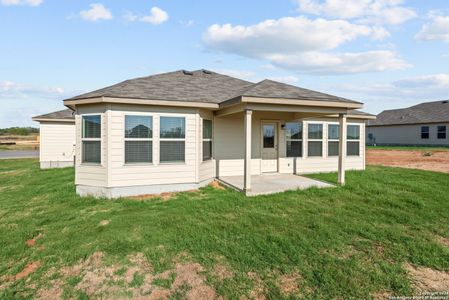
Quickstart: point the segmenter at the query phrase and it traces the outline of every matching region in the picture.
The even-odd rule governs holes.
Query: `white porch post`
[[[347,124],[346,115],[344,114],[340,114],[339,117],[339,148],[338,169],[338,182],[341,186],[345,184],[345,168],[346,150],[347,146],[346,142],[347,138]]]
[[[250,191],[251,189],[251,143],[252,137],[251,139],[252,133],[252,110],[245,110],[244,122],[245,134],[245,146],[244,169],[244,191]]]

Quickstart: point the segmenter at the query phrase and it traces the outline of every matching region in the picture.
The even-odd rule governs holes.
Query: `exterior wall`
[[[367,126],[366,135],[366,142],[372,145],[374,141],[372,141],[367,137],[371,133],[375,139],[376,145],[428,145],[449,146],[449,123],[444,123],[440,124],[421,124],[405,125],[383,126]],[[442,125],[446,126],[447,131],[446,134],[446,139],[437,139],[437,127]],[[430,126],[430,134],[429,139],[421,139],[421,126]]]
[[[242,113],[223,117],[215,117],[211,111],[192,108],[186,108],[117,104],[101,104],[99,105],[85,105],[78,108],[75,120],[76,126],[76,173],[75,180],[78,194],[111,197],[145,194],[184,190],[204,186],[218,176],[243,175],[244,140],[243,117]],[[303,158],[286,158],[285,131],[281,130],[281,125],[289,121],[297,120],[294,113],[258,112],[253,112],[252,125],[252,174],[261,174],[261,121],[277,122],[278,129],[279,173],[311,173],[337,170],[338,157],[327,157],[327,127],[324,125],[323,158],[307,158],[307,125],[310,120],[303,120]],[[153,117],[153,162],[142,164],[124,164],[124,143],[125,115],[145,115]],[[160,163],[159,140],[160,116],[177,116],[184,117],[186,121],[185,152],[185,163]],[[101,164],[82,164],[81,116],[90,114],[101,115]],[[202,127],[203,119],[213,119],[213,160],[202,161]],[[364,144],[361,138],[360,156],[347,158],[347,169],[364,169]],[[348,120],[348,124],[356,123],[361,125],[361,136],[365,135],[363,121]],[[313,120],[325,124],[339,121],[336,119]]]
[[[251,174],[256,175],[261,174],[261,122],[264,120],[278,122],[278,146],[279,156],[278,173],[306,173],[329,172],[338,170],[338,156],[333,156],[329,157],[327,154],[327,124],[332,123],[338,124],[338,119],[334,118],[320,119],[318,118],[303,120],[303,157],[291,158],[286,157],[286,149],[285,132],[280,129],[281,124],[295,120],[294,114],[289,113],[253,112],[252,125],[252,163]],[[214,157],[216,161],[217,171],[217,176],[235,176],[243,174],[244,164],[244,145],[243,116],[239,114],[223,117],[216,117],[214,130],[215,146]],[[308,123],[323,123],[323,157],[307,157],[307,149],[308,139],[307,135]],[[365,125],[364,121],[353,119],[348,119],[348,125],[355,124],[360,126],[360,156],[348,156],[346,159],[346,169],[361,170],[365,169],[365,147],[363,139],[365,135]]]
[[[40,122],[40,166],[42,169],[49,168],[55,168],[73,166],[74,162],[75,148],[75,126],[74,122]]]

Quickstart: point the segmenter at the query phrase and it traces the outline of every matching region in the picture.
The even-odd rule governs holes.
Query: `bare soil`
[[[32,262],[27,265],[22,271],[18,273],[14,276],[14,280],[19,280],[26,277],[37,270],[39,268],[40,264],[39,260],[35,262]]]
[[[366,162],[370,165],[378,165],[416,169],[440,172],[449,173],[449,151],[419,151],[389,150],[377,150],[369,149],[367,151]]]
[[[449,291],[449,273],[432,269],[431,268],[421,267],[414,266],[410,264],[406,264],[405,267],[410,277],[411,277],[414,289],[420,292],[445,292]]]

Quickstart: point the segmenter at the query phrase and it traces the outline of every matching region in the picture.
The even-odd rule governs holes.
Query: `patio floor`
[[[247,196],[253,196],[277,193],[290,190],[305,189],[312,187],[334,187],[334,185],[320,181],[292,174],[268,173],[270,174],[256,175],[251,176],[251,190],[246,193]],[[220,181],[229,186],[240,191],[243,191],[244,184],[244,180],[243,176],[224,176],[219,178]]]

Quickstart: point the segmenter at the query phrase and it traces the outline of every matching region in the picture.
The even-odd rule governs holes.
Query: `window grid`
[[[285,124],[286,142],[286,156],[289,157],[302,157],[302,133],[303,131],[301,122],[291,122]],[[297,145],[297,149],[296,150],[294,146],[295,144]],[[292,127],[297,125],[297,128]],[[294,132],[292,135],[292,131]]]
[[[339,134],[340,125],[338,124],[328,124],[328,156],[338,156],[339,154],[339,138],[340,132]]]
[[[437,126],[437,138],[440,139],[446,139],[446,126]]]
[[[124,146],[125,152],[124,159],[126,164],[151,164],[153,161],[153,116],[137,115],[125,115]]]
[[[319,123],[309,123],[308,126],[308,157],[322,157],[323,155],[323,124]],[[312,129],[313,131],[310,130]]]
[[[82,115],[81,118],[81,141],[82,145],[81,154],[81,162],[84,164],[101,164],[101,115]]]
[[[360,156],[360,125],[347,125],[347,156]]]
[[[212,131],[213,125],[212,120],[204,119],[203,120],[203,133],[202,137],[203,143],[202,142],[203,147],[202,154],[202,160],[204,161],[211,160],[212,158],[212,151],[213,129]]]
[[[185,163],[185,130],[186,126],[185,117],[160,116],[160,130],[159,147],[160,163]],[[170,131],[165,131],[167,125],[177,126],[176,128],[172,127]],[[173,160],[172,157],[176,157]],[[175,137],[178,135],[180,137]],[[172,129],[176,129],[175,131]]]
[[[430,127],[428,126],[422,126],[421,129],[421,139],[429,139],[430,135]]]

